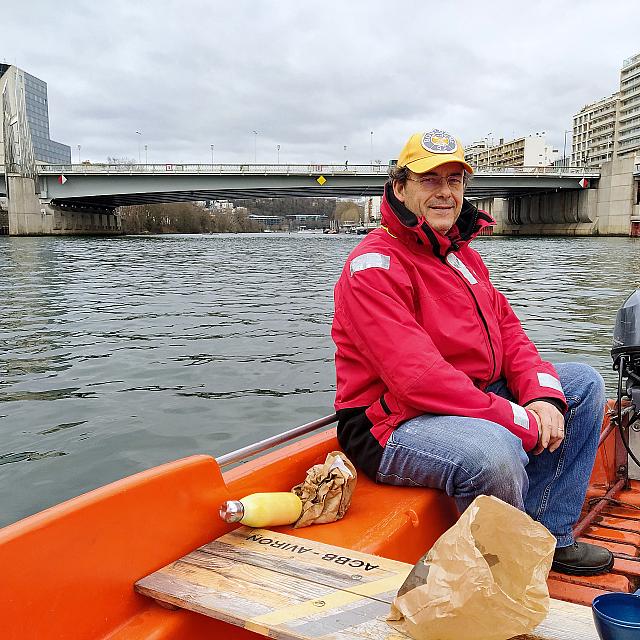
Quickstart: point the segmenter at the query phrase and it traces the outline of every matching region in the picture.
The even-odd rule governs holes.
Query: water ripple
[[[219,455],[331,412],[335,385],[330,327],[333,305],[332,288],[357,237],[269,234],[264,235],[154,236],[115,238],[0,238],[0,407],[0,525],[107,482],[174,458],[202,452]],[[507,296],[544,357],[555,361],[580,360],[594,365],[614,389],[609,353],[615,311],[640,280],[639,242],[624,238],[491,239],[475,242],[492,273],[493,281]]]

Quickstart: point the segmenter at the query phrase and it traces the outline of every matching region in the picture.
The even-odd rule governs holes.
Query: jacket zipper
[[[475,304],[478,314],[482,321],[490,348],[492,359],[492,372],[489,380],[494,378],[496,367],[496,359],[493,345],[486,320],[480,308],[480,306],[471,288],[462,275],[447,262],[446,257],[450,251],[445,251],[444,256],[440,251],[440,246],[435,236],[425,221],[420,228],[422,232],[430,242],[435,256],[440,259],[442,263],[447,265],[460,279],[471,296]],[[455,247],[456,251],[459,247],[458,242],[451,242],[451,248]],[[476,209],[476,220],[479,212]]]
[[[471,288],[462,275],[445,260],[447,265],[460,279],[471,296],[475,304],[477,312],[482,322],[487,338],[490,347],[492,359],[492,370],[489,381],[490,383],[495,374],[496,366],[496,357],[492,341],[487,322],[482,312],[476,297]]]

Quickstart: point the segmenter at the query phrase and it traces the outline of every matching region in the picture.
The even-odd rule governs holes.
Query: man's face
[[[464,170],[462,164],[457,162],[451,162],[439,166],[427,173],[417,174],[410,171],[407,182],[403,185],[395,180],[393,187],[395,196],[413,213],[419,217],[423,216],[432,228],[443,235],[449,231],[458,219],[462,207],[464,191]]]

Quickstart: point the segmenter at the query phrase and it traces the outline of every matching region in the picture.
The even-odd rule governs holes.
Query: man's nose
[[[448,197],[452,195],[452,190],[448,182],[447,178],[443,177],[440,177],[439,183],[436,189],[436,193],[439,197],[441,195],[444,197]]]

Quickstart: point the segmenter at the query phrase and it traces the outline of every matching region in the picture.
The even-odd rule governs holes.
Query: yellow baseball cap
[[[472,174],[474,169],[464,160],[464,149],[460,141],[446,131],[439,129],[433,129],[429,131],[414,133],[403,147],[396,166],[405,167],[416,173],[426,173],[443,164],[450,162],[460,162],[467,172]]]

